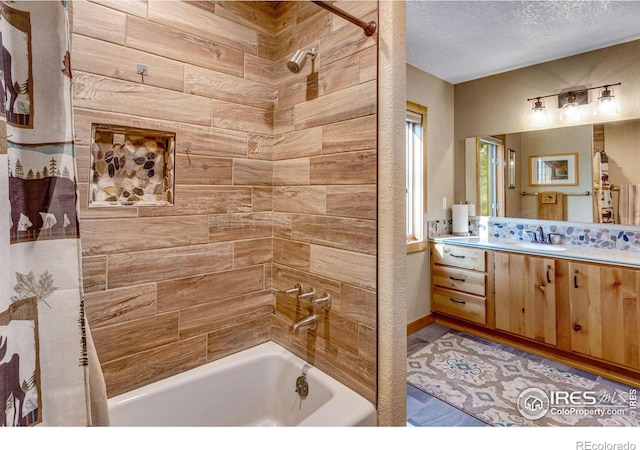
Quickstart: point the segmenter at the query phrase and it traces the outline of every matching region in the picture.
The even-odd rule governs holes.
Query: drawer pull
[[[578,289],[577,276],[579,272],[576,268],[574,271],[574,288]]]
[[[551,283],[550,275],[551,265],[547,265],[546,274],[547,279],[547,283]]]
[[[574,323],[573,330],[577,332],[581,330],[582,328],[582,326],[581,325],[576,323],[575,325]]]
[[[449,276],[450,279],[454,281],[465,282],[466,280],[467,279],[458,278],[451,276]]]
[[[464,259],[467,256],[463,255],[458,255],[451,253],[449,253],[450,256],[456,258]]]
[[[453,302],[459,304],[464,305],[467,303],[464,301],[462,301],[451,298],[448,299]]]

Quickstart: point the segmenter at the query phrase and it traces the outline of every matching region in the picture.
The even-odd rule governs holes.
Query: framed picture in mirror
[[[514,149],[508,149],[507,162],[507,189],[515,189],[516,185],[516,153]]]
[[[568,153],[566,154],[534,155],[529,157],[529,185],[533,186],[572,185],[578,185],[578,153]]]

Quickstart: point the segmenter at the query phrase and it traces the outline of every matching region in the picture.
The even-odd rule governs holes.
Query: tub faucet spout
[[[315,330],[317,325],[317,316],[314,314],[309,314],[309,315],[292,324],[291,328],[291,332],[296,333],[301,330]]]

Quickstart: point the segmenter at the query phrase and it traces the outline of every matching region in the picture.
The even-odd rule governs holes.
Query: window
[[[407,102],[406,125],[406,220],[407,252],[420,251],[426,249],[426,243],[424,237],[423,224],[424,202],[425,195],[424,188],[424,169],[425,161],[427,108],[412,102]]]
[[[473,199],[477,202],[478,214],[485,216],[505,216],[504,163],[504,149],[503,140],[495,137],[478,137],[467,139],[466,147],[467,157],[467,165],[475,167],[475,178],[476,182],[475,193],[467,189],[467,199]]]

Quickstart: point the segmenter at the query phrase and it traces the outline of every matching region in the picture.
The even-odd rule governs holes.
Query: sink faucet
[[[560,238],[564,238],[563,234],[551,232],[547,233],[545,241],[544,231],[541,226],[537,226],[536,231],[528,230],[524,230],[525,232],[531,234],[531,243],[537,243],[554,245],[553,236],[557,236]]]
[[[301,330],[315,330],[317,325],[317,316],[311,312],[310,314],[303,318],[292,324],[291,329],[292,333],[296,333]]]
[[[549,232],[547,235],[547,243],[551,245],[555,244],[554,243],[553,240],[553,236],[557,236],[561,239],[564,238],[564,234]]]
[[[525,232],[530,234],[531,236],[531,241],[532,243],[536,243],[538,242],[537,233],[534,231],[528,230],[524,230]]]
[[[539,233],[539,241],[540,243],[544,243],[544,232],[542,227],[540,226],[539,225],[536,229],[536,232]]]

